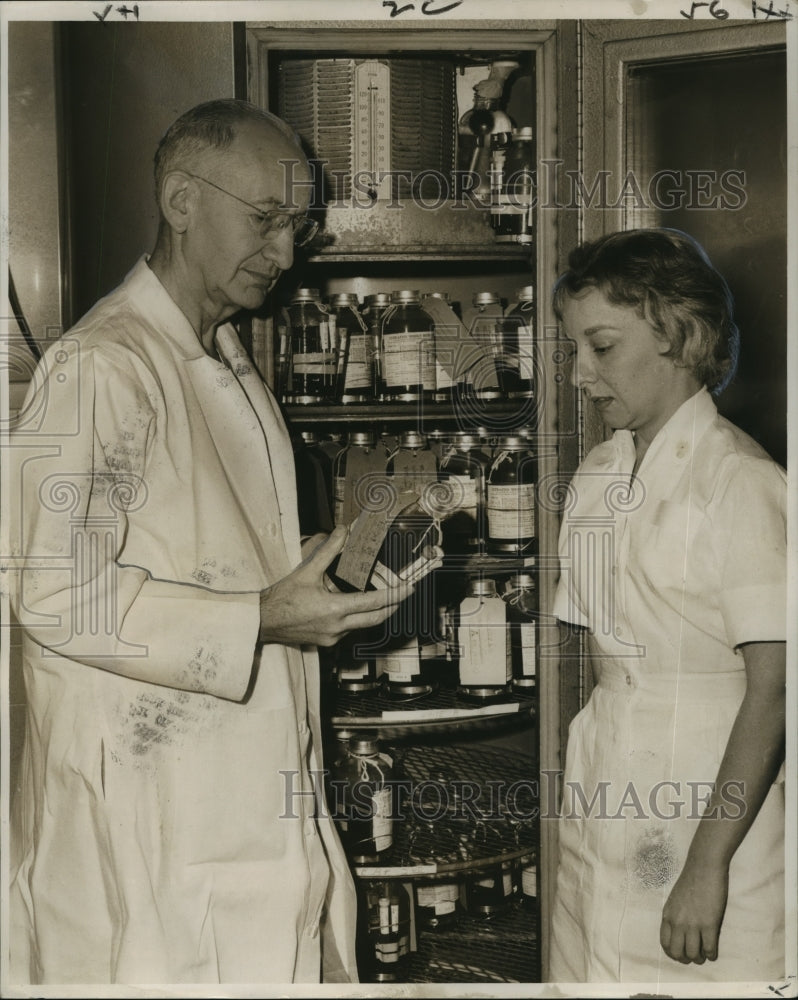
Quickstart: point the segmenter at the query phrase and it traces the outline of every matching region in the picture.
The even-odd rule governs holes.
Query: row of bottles
[[[331,525],[350,525],[373,495],[369,487],[386,475],[396,490],[414,489],[421,493],[431,488],[436,495],[436,505],[446,513],[442,523],[443,548],[449,555],[485,553],[497,555],[524,556],[534,552],[536,536],[535,489],[537,466],[529,437],[520,434],[499,436],[492,451],[475,432],[455,432],[433,448],[431,438],[416,431],[400,433],[391,452],[374,431],[357,431],[350,433],[345,444],[336,441],[333,459],[312,431],[302,433],[302,446],[296,448],[301,528],[307,533],[330,530]]]
[[[398,880],[368,880],[358,886],[358,925],[357,952],[359,975],[363,982],[406,982],[413,952],[417,950],[418,934],[444,932],[457,927],[459,921],[469,918],[493,918],[520,905],[535,912],[537,908],[537,866],[534,859],[526,858],[520,861],[503,861],[485,869],[446,878],[430,878],[405,882]]]
[[[368,694],[383,686],[390,696],[414,699],[433,692],[440,683],[453,683],[464,698],[482,702],[506,696],[511,689],[528,693],[536,687],[539,647],[539,613],[535,576],[528,572],[517,572],[502,581],[500,592],[496,579],[479,575],[468,580],[466,593],[457,603],[435,607],[431,626],[385,649],[363,641],[340,643],[333,652],[337,682],[341,690],[354,695]]]
[[[518,301],[503,308],[500,296],[490,290],[473,293],[471,309],[463,310],[444,292],[421,293],[415,289],[365,295],[362,305],[355,293],[338,293],[323,301],[318,289],[299,288],[278,322],[277,394],[283,402],[295,404],[361,404],[382,401],[404,402],[526,398],[534,396],[535,376],[533,353],[534,315],[534,286],[525,286],[518,291]]]

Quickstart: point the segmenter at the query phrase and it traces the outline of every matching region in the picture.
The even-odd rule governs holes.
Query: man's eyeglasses
[[[293,227],[293,242],[296,247],[302,247],[307,245],[317,233],[319,226],[318,222],[302,215],[293,215],[285,212],[275,211],[269,211],[265,212],[261,209],[204,177],[183,171],[189,176],[196,180],[200,180],[251,209],[253,213],[247,216],[251,227],[261,240],[265,241],[271,236]]]

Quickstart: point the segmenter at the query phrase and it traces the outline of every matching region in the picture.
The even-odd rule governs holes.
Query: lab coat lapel
[[[291,566],[296,565],[300,559],[300,539],[298,517],[298,507],[293,452],[289,435],[276,401],[266,388],[259,373],[241,344],[232,326],[226,325],[219,328],[216,335],[217,348],[242,388],[261,426],[273,488],[277,499],[275,510],[279,510],[283,541]]]
[[[290,571],[290,563],[280,530],[269,531],[269,524],[275,522],[279,504],[274,481],[270,472],[270,455],[259,419],[233,373],[227,366],[204,355],[184,363],[209,434],[222,466],[230,489],[236,496],[242,508],[248,512],[260,546],[264,564],[278,580]]]

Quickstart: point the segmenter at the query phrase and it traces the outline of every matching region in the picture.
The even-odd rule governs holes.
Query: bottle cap
[[[530,285],[531,286],[525,286],[519,289],[517,293],[517,298],[519,302],[533,301],[535,297],[535,287]]]
[[[469,582],[469,595],[477,597],[488,597],[497,596],[496,584],[494,579],[489,577],[472,578]]]
[[[401,434],[399,438],[399,448],[417,449],[427,447],[427,439],[425,435],[417,431],[406,431]]]
[[[500,296],[494,292],[475,292],[472,301],[474,306],[494,304],[500,303]]]
[[[361,431],[350,433],[347,440],[349,445],[364,446],[373,446],[375,443],[375,435],[373,431]]]
[[[357,309],[359,304],[357,295],[353,293],[339,293],[332,296],[328,299],[328,304],[333,308],[338,309],[348,307]]]
[[[402,304],[418,302],[420,301],[420,294],[418,290],[399,290],[391,293],[391,303],[396,304]]]
[[[365,731],[353,736],[349,742],[349,748],[352,753],[361,754],[374,754],[378,752],[378,741],[377,734],[371,731]]]
[[[367,306],[383,306],[387,307],[391,302],[391,294],[386,292],[380,292],[367,295],[364,298],[364,304]]]
[[[318,289],[306,288],[301,288],[296,290],[291,300],[291,304],[294,304],[306,302],[318,302],[320,299],[320,294]]]

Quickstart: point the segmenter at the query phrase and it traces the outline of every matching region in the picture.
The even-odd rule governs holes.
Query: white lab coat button
[[[627,674],[625,678],[626,683],[629,687],[633,685],[633,680],[631,676],[632,675]]]
[[[621,636],[623,635],[623,631],[622,627],[618,626],[615,630],[615,635],[617,636]]]
[[[298,725],[298,730],[299,734],[303,736],[307,734],[308,730],[308,726],[304,720],[301,720]]]
[[[318,936],[319,930],[319,924],[315,922],[309,926],[307,930],[308,936],[314,939]]]
[[[305,822],[305,835],[308,837],[315,837],[317,832],[315,820],[311,818],[307,818]]]
[[[267,525],[267,530],[268,534],[272,537],[276,537],[278,533],[278,529],[275,523],[272,522]]]

